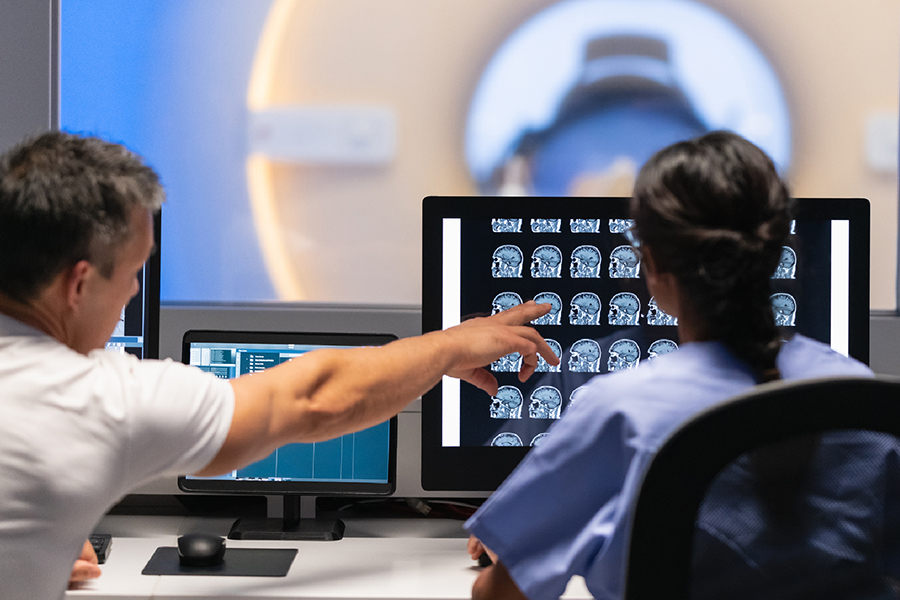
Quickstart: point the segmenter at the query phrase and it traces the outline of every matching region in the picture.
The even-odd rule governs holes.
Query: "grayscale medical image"
[[[551,305],[551,310],[547,314],[530,322],[535,325],[561,325],[561,318],[562,300],[555,292],[541,292],[534,297],[534,301],[538,304],[542,304],[546,303]]]
[[[655,297],[651,297],[648,303],[646,318],[647,320],[647,324],[651,326],[677,326],[678,322],[677,318],[667,313],[658,307]]]
[[[652,359],[660,355],[669,353],[677,350],[678,346],[674,341],[667,339],[660,339],[653,342],[648,349],[648,360]]]
[[[796,279],[796,267],[797,257],[795,251],[791,248],[787,246],[784,246],[780,258],[779,263],[772,277],[774,279]]]
[[[523,402],[523,397],[521,391],[517,388],[513,386],[501,386],[498,390],[497,395],[491,398],[490,415],[491,419],[521,419],[521,415]]]
[[[771,296],[772,305],[776,324],[776,326],[794,326],[796,314],[796,301],[792,295],[785,293],[776,293]]]
[[[548,434],[545,432],[543,432],[536,435],[535,436],[532,440],[530,445],[534,447],[540,445]]]
[[[610,255],[609,272],[611,278],[638,278],[640,270],[640,260],[634,249],[629,245],[622,245],[615,248]]]
[[[552,386],[542,386],[535,389],[531,394],[529,408],[529,417],[533,419],[559,419],[561,410],[562,396],[558,389]]]
[[[512,353],[502,357],[493,363],[492,362],[490,369],[495,372],[512,372],[516,373],[520,371],[522,363],[522,356],[518,353]]]
[[[534,233],[561,233],[561,219],[542,219],[531,219],[531,231]]]
[[[610,346],[607,362],[607,367],[609,372],[631,369],[637,368],[640,358],[640,349],[637,343],[632,340],[626,339],[619,339]]]
[[[590,339],[582,339],[575,342],[571,347],[569,351],[568,369],[570,372],[587,373],[598,373],[600,369],[601,349],[597,341]]]
[[[522,218],[514,218],[506,219],[500,218],[491,220],[492,230],[495,233],[521,233]]]
[[[609,219],[608,226],[609,224],[609,232],[623,234],[627,230],[631,229],[634,225],[634,220],[630,219]]]
[[[491,446],[523,446],[521,438],[514,433],[504,432],[495,436],[491,442]]]
[[[570,276],[573,278],[599,278],[601,266],[601,253],[595,246],[589,245],[581,245],[572,251],[570,267]]]
[[[571,325],[599,325],[601,303],[599,297],[595,294],[591,292],[581,292],[572,298],[570,305],[569,321]]]
[[[640,312],[640,300],[636,294],[628,292],[621,292],[614,295],[610,301],[609,305],[608,320],[609,325],[618,326],[630,326],[639,324]]]
[[[548,245],[542,245],[535,249],[532,254],[531,271],[532,278],[557,278],[561,277],[562,260],[562,253],[556,246]]]
[[[504,245],[497,248],[493,253],[492,274],[493,278],[518,278],[522,277],[522,273],[524,258],[523,254],[517,246],[511,245]]]
[[[522,304],[522,299],[516,292],[501,292],[495,296],[492,302],[492,315],[497,314],[514,306]]]
[[[570,231],[573,233],[599,233],[601,220],[599,219],[570,219]]]
[[[542,356],[538,355],[538,361],[534,372],[561,372],[561,365],[552,366]],[[557,357],[561,357],[562,353],[562,349],[560,344],[558,341],[551,339],[545,339],[545,341]]]

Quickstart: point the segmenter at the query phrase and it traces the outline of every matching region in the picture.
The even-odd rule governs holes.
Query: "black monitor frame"
[[[442,223],[443,218],[479,219],[524,217],[526,224],[529,217],[563,216],[567,227],[569,215],[607,219],[629,217],[629,198],[517,197],[427,197],[423,202],[422,331],[427,332],[441,329],[443,304],[442,255],[443,240]],[[441,391],[442,383],[422,396],[422,488],[431,491],[489,492],[495,490],[528,452],[528,447],[441,446],[442,418]],[[850,224],[849,262],[856,268],[850,269],[849,293],[848,354],[866,364],[869,359],[869,287],[870,209],[866,199],[818,199],[804,198],[797,201],[797,220],[847,220]]]

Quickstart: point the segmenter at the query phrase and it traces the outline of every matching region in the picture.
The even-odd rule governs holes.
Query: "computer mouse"
[[[223,561],[225,553],[225,538],[217,535],[205,533],[190,533],[178,537],[177,546],[180,565],[194,567],[206,567],[218,565]]]

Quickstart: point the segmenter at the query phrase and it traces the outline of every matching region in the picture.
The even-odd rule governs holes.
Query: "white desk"
[[[459,521],[410,519],[348,520],[345,538],[335,542],[289,542],[228,540],[227,547],[299,548],[287,577],[173,576],[143,576],[141,571],[159,546],[175,546],[177,535],[197,530],[226,534],[233,520],[119,516],[106,518],[96,530],[113,534],[113,544],[102,577],[66,594],[71,599],[155,598],[176,599],[207,597],[248,600],[279,598],[369,600],[412,599],[444,600],[467,599],[479,570],[466,554],[466,537]],[[575,578],[563,598],[579,599],[591,597],[582,579]]]

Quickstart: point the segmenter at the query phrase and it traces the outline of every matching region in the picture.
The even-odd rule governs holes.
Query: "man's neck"
[[[47,289],[31,302],[25,303],[15,300],[0,292],[0,313],[41,331],[65,344],[65,333],[64,321],[61,317],[59,311],[53,310],[52,305],[48,297]]]

